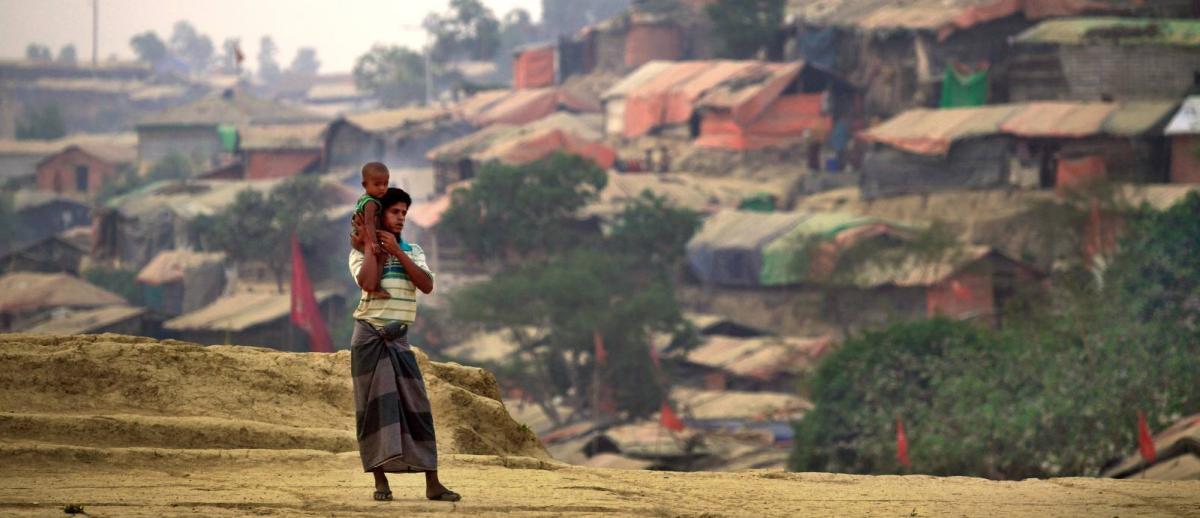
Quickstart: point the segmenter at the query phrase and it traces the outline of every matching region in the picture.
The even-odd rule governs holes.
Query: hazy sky
[[[255,70],[259,39],[270,34],[280,50],[276,60],[284,67],[291,63],[297,48],[307,46],[316,47],[322,73],[350,71],[356,58],[376,43],[397,44],[419,49],[426,40],[419,24],[430,11],[445,11],[449,0],[122,0],[99,0],[99,57],[102,61],[113,53],[126,60],[135,57],[128,41],[137,34],[153,29],[166,42],[176,21],[186,19],[202,34],[209,35],[218,54],[225,37],[239,37],[249,66]],[[74,43],[80,60],[90,60],[92,55],[92,0],[0,0],[0,58],[22,58],[28,43],[38,43],[49,46],[55,55],[63,45]],[[540,0],[483,0],[500,17],[516,7],[528,9],[535,20],[540,18]]]

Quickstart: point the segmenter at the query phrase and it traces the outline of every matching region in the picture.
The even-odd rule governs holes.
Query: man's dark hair
[[[407,192],[400,188],[390,187],[380,200],[381,210],[386,210],[392,205],[399,203],[405,203],[411,210],[412,204],[411,196]]]

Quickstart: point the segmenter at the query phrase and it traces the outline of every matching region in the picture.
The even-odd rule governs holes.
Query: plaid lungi
[[[351,342],[352,373],[355,399],[357,438],[364,471],[409,472],[437,470],[437,456],[433,420],[424,382],[415,357],[407,340],[407,327],[393,336],[386,328],[378,329],[360,320],[356,320]]]

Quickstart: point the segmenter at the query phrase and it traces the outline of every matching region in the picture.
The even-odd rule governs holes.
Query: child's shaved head
[[[377,175],[381,175],[385,176],[389,175],[389,170],[382,162],[369,162],[364,165],[361,170],[361,174],[364,181],[373,176]]]

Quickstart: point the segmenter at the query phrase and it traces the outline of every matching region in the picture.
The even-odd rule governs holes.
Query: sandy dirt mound
[[[242,346],[209,346],[118,335],[59,336],[11,334],[0,337],[0,437],[5,447],[24,442],[103,448],[244,449],[292,449],[337,452],[356,451],[349,351],[332,354],[300,354]],[[481,369],[431,362],[418,350],[418,360],[425,375],[437,427],[439,452],[447,454],[514,455],[550,459],[532,432],[512,419],[503,406],[494,376]]]

